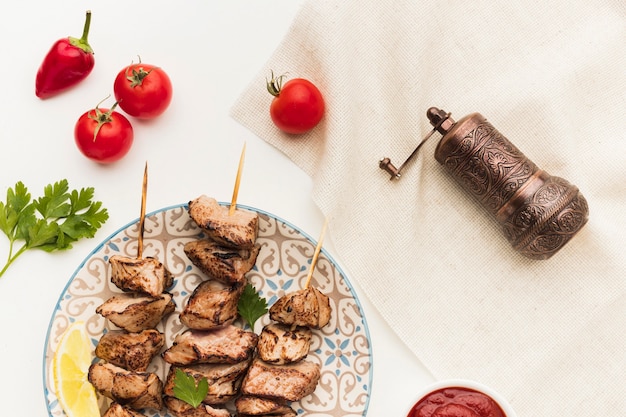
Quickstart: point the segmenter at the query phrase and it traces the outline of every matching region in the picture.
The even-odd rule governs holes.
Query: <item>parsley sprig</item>
[[[261,297],[253,286],[248,283],[245,287],[238,303],[238,311],[241,317],[247,322],[251,329],[254,329],[255,322],[268,311],[268,307],[266,299]]]
[[[100,201],[92,201],[94,194],[94,188],[83,188],[79,190],[69,190],[68,181],[64,179],[44,187],[44,195],[31,201],[31,195],[25,185],[21,182],[17,182],[15,187],[7,190],[6,202],[0,202],[0,228],[9,239],[9,252],[6,262],[0,271],[0,278],[17,258],[27,250],[36,248],[49,252],[72,249],[72,244],[82,238],[93,238],[96,232],[108,219],[108,213]],[[24,242],[20,247],[18,241]]]
[[[174,378],[174,384],[173,391],[175,397],[189,404],[196,409],[200,405],[207,395],[208,391],[208,381],[206,377],[201,378],[197,383],[195,378],[178,368],[176,368]]]

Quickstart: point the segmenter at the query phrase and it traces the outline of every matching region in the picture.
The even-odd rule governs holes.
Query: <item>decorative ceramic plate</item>
[[[319,416],[354,417],[366,415],[370,396],[372,376],[372,355],[367,324],[358,299],[346,276],[325,250],[321,250],[311,282],[330,298],[332,312],[331,322],[321,330],[314,330],[309,359],[321,365],[321,378],[314,394],[290,405],[301,416]],[[61,335],[71,322],[81,320],[85,322],[94,350],[101,336],[114,326],[95,312],[96,308],[113,295],[122,292],[110,282],[109,258],[117,254],[133,257],[137,256],[138,220],[124,227],[100,244],[80,265],[62,293],[52,316],[47,334],[43,366],[44,392],[50,416],[65,416],[55,395],[51,369],[52,356]],[[286,292],[299,290],[306,280],[316,244],[311,238],[292,225],[266,212],[241,205],[239,207],[258,212],[259,216],[258,244],[262,245],[255,266],[247,275],[249,281],[271,305]],[[180,322],[178,314],[197,285],[206,278],[189,260],[183,250],[185,243],[202,237],[202,232],[189,217],[186,204],[158,210],[146,216],[143,255],[158,258],[175,277],[173,288],[168,290],[174,297],[176,311],[165,318],[157,328],[165,334],[167,349],[178,334],[187,329]],[[154,372],[165,380],[168,365],[157,355],[148,370]],[[257,333],[270,320],[267,314],[254,325]],[[165,411],[145,410],[147,416],[171,416]],[[100,397],[102,413],[108,406],[108,400]]]

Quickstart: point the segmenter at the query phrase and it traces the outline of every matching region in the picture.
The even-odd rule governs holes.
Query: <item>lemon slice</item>
[[[101,417],[96,394],[94,387],[87,379],[89,367],[91,363],[91,346],[84,322],[78,321],[71,324],[63,334],[54,355],[52,365],[53,369],[53,379],[58,400],[67,417]]]

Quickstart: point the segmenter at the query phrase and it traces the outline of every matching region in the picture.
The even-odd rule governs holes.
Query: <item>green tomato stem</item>
[[[283,80],[286,75],[284,74],[277,77],[275,77],[273,71],[271,73],[271,80],[266,80],[266,84],[267,90],[272,96],[277,97],[278,97],[282,88],[282,86]]]

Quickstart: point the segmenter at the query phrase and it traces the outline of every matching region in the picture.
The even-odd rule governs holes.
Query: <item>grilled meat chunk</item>
[[[205,377],[208,383],[208,392],[203,402],[210,405],[224,404],[233,399],[238,395],[240,386],[246,371],[250,363],[250,360],[232,364],[204,364],[185,366],[181,367],[177,366],[171,366],[166,379],[164,387],[164,395],[169,396],[174,396],[174,379],[176,374],[176,370],[180,370],[191,376],[196,380],[196,384]]]
[[[314,392],[320,377],[320,369],[319,365],[307,360],[303,360],[296,363],[284,365],[274,365],[266,363],[257,358],[254,360],[247,373],[242,384],[241,393],[245,395],[276,399],[282,401],[297,401]]]
[[[308,327],[297,327],[293,330],[288,326],[278,323],[271,323],[264,327],[260,334],[257,348],[259,357],[265,362],[280,365],[296,362],[300,361],[308,355],[310,347],[312,332]]]
[[[209,238],[224,246],[239,248],[252,248],[255,244],[258,231],[258,214],[249,210],[237,208],[233,214],[229,216],[229,207],[220,205],[215,199],[202,194],[201,196],[189,202],[189,215],[200,228],[204,230]]]
[[[161,355],[165,361],[173,365],[186,365],[202,363],[236,363],[250,359],[256,348],[258,340],[258,335],[251,331],[247,331],[232,325],[227,325],[216,329],[207,331],[195,330],[188,330],[176,336],[172,346]]]
[[[104,417],[144,417],[144,414],[127,407],[125,407],[113,401],[103,416]]]
[[[96,308],[96,312],[104,317],[120,328],[130,332],[139,332],[143,330],[154,328],[159,324],[162,318],[174,311],[175,305],[172,299],[172,295],[168,293],[163,293],[156,297],[148,296],[135,296],[128,294],[120,294],[112,297]]]
[[[190,405],[189,404],[174,397],[166,396],[164,402],[169,412],[176,417],[232,417],[228,409],[216,408],[206,404],[202,404],[195,408]]]
[[[141,258],[135,258],[118,255],[114,255],[109,260],[111,267],[111,282],[125,292],[139,292],[148,294],[156,297],[173,285],[173,277],[163,264],[156,259],[151,257]]]
[[[162,394],[163,384],[159,377],[154,373],[129,371],[109,363],[104,362],[100,362],[91,365],[88,374],[88,379],[98,392],[103,395],[122,405],[127,406],[135,410],[139,410],[147,408],[158,410],[162,409]]]
[[[238,416],[273,416],[294,417],[298,415],[294,410],[283,402],[267,398],[248,396],[241,396],[235,401],[235,405]]]
[[[237,317],[239,299],[244,288],[243,286],[235,287],[229,287],[222,283],[213,280],[203,282],[197,286],[189,298],[185,307],[179,316],[181,323],[192,329],[203,330],[210,330],[233,322]]]
[[[269,309],[270,318],[275,321],[288,325],[304,326],[316,329],[320,329],[329,323],[331,312],[330,302],[328,297],[312,286],[307,287],[307,288],[286,294],[275,302]]]
[[[227,285],[242,285],[246,283],[245,274],[252,269],[256,261],[261,246],[257,244],[248,249],[231,248],[223,246],[209,239],[201,239],[188,242],[184,247],[184,251],[193,264],[210,277]]]
[[[97,345],[95,351],[96,356],[108,362],[131,371],[135,371],[142,372],[146,371],[153,358],[160,350],[164,345],[164,338],[163,334],[153,329],[149,329],[138,333],[129,333],[125,331],[117,330],[109,331],[102,336]]]

